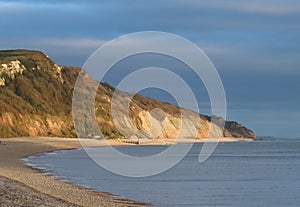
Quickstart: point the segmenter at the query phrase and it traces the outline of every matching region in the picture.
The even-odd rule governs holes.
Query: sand
[[[117,198],[108,193],[102,192],[96,192],[92,190],[72,185],[72,184],[62,182],[50,176],[45,175],[40,171],[26,166],[20,159],[24,158],[31,155],[39,153],[65,149],[72,149],[81,147],[81,146],[77,139],[53,138],[11,138],[7,139],[0,139],[0,182],[1,186],[0,191],[0,206],[92,206],[146,206],[147,204],[124,199]],[[103,142],[94,140],[87,140],[85,145],[96,146],[103,146]],[[40,201],[31,201],[31,198],[35,198]]]
[[[31,155],[59,150],[80,148],[82,145],[90,147],[104,146],[108,145],[105,140],[98,140],[86,139],[82,141],[85,143],[80,143],[78,139],[58,138],[47,138],[39,137],[37,138],[27,137],[25,138],[14,138],[0,139],[0,186],[0,206],[86,206],[90,207],[95,206],[147,206],[150,204],[136,202],[131,200],[122,199],[105,192],[98,192],[71,184],[60,181],[24,164],[21,159]],[[140,139],[140,145],[165,145],[174,144],[176,141],[169,139],[161,139],[152,141],[145,139]],[[108,144],[113,145],[136,145],[132,143],[124,142],[124,140],[111,140]],[[221,138],[221,142],[244,141],[250,141],[249,139]],[[194,142],[194,139],[179,139],[176,143],[183,143]],[[218,141],[211,139],[200,139],[196,142],[213,141]]]
[[[41,193],[38,191],[25,185],[24,184],[4,177],[0,177],[0,206],[4,207],[5,206],[12,206],[16,207],[27,206],[52,206],[73,207],[77,207],[78,205],[50,196],[46,194]]]

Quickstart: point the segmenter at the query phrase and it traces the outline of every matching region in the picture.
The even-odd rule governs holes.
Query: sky
[[[200,47],[211,59],[220,75],[225,89],[227,101],[227,119],[238,121],[256,132],[257,136],[294,137],[300,137],[300,11],[300,0],[254,0],[250,1],[242,0],[154,0],[150,1],[132,0],[105,1],[97,0],[86,1],[72,0],[51,0],[37,1],[29,0],[11,1],[0,1],[0,49],[10,49],[21,48],[41,50],[51,57],[54,61],[61,65],[68,65],[81,67],[90,55],[99,47],[110,40],[129,33],[144,31],[160,31],[173,33],[181,36],[191,41]],[[164,95],[147,92],[150,96],[161,99]],[[197,88],[190,75],[191,86]],[[203,113],[207,113],[207,108],[203,107]]]

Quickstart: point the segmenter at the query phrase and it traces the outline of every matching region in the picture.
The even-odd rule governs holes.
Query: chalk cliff
[[[35,136],[45,136],[76,137],[72,115],[72,98],[74,85],[77,77],[81,69],[67,66],[59,66],[55,63],[47,56],[40,51],[20,50],[10,50],[8,51],[0,51],[0,137]],[[200,138],[221,136],[230,137],[242,137],[255,139],[255,134],[250,130],[236,122],[225,122],[225,127],[222,131],[217,124],[211,123],[211,117],[200,115],[194,112],[187,110],[183,110],[189,117],[183,122],[181,119],[181,109],[174,105],[160,102],[156,100],[136,94],[130,104],[129,111],[130,118],[132,122],[137,130],[136,136],[150,137],[156,136],[160,138],[189,137],[195,136],[190,132],[197,130],[197,137]],[[95,112],[98,125],[102,132],[102,136],[106,138],[121,138],[133,132],[126,132],[126,123],[120,122],[121,128],[124,124],[124,130],[122,134],[117,128],[112,121],[111,106],[111,101],[114,90],[109,84],[100,83],[96,96]],[[85,121],[87,124],[91,121],[88,116]],[[157,108],[161,109],[165,113],[162,116],[160,112]],[[212,127],[212,133],[208,134],[210,127]],[[130,95],[124,92],[124,98]],[[88,131],[88,125],[83,131]],[[88,136],[84,132],[82,136]]]

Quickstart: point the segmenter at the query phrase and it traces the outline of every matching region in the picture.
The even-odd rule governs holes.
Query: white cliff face
[[[24,65],[23,66],[19,60],[14,60],[16,61],[10,61],[9,63],[3,64],[0,65],[0,75],[6,74],[10,79],[14,79],[16,74],[23,74],[23,73],[26,69]],[[2,77],[0,81],[0,85],[5,85],[5,79]]]
[[[4,78],[0,78],[0,86],[5,86],[5,79]]]
[[[23,74],[23,73],[26,69],[24,65],[18,60],[14,60],[6,63],[0,64],[0,86],[5,86],[6,84],[5,78],[3,77],[4,73],[9,79],[14,80],[16,75],[19,74]],[[55,66],[51,69],[56,72],[52,75],[56,78],[60,80],[60,82],[63,82],[62,73],[61,74],[62,67],[61,67],[56,64],[53,65]],[[41,70],[41,67],[37,65],[36,67],[29,69],[32,70]]]
[[[54,66],[53,70],[58,72],[57,73],[55,76],[55,77],[59,79],[61,83],[62,82],[63,84],[62,72],[61,74],[62,67],[61,67],[56,64],[54,64]]]

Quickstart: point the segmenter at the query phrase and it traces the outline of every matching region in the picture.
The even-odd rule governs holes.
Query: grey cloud
[[[256,0],[252,1],[224,0],[206,0],[202,1],[192,0],[155,0],[151,1],[129,0],[106,1],[56,0],[35,1],[31,0],[17,1],[0,1],[0,45],[2,49],[19,48],[37,49],[45,52],[59,64],[81,66],[91,53],[102,44],[107,41],[128,33],[146,30],[158,30],[178,34],[196,43],[206,51],[217,67],[224,83],[229,105],[229,119],[238,120],[255,130],[260,134],[280,133],[280,129],[265,128],[256,120],[258,119],[265,123],[271,123],[268,117],[272,117],[274,125],[279,127],[279,122],[274,119],[280,115],[280,111],[287,114],[284,120],[290,119],[294,123],[299,123],[299,119],[292,114],[299,114],[300,99],[298,95],[300,87],[299,79],[300,75],[300,62],[299,58],[300,50],[300,2],[295,0]],[[194,83],[192,77],[188,77],[194,87],[199,90],[200,86]],[[272,116],[267,110],[279,111]],[[293,135],[300,134],[291,128]]]

